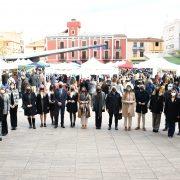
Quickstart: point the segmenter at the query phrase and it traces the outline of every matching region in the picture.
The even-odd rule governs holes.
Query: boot
[[[35,122],[35,118],[32,118],[33,129],[36,129]]]
[[[31,118],[28,118],[29,126],[30,130],[32,127],[32,123]]]

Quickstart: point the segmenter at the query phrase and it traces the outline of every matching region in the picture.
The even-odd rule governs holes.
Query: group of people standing
[[[65,109],[69,113],[70,127],[75,128],[77,115],[81,120],[82,129],[86,129],[88,125],[88,120],[91,115],[91,106],[94,113],[95,111],[95,125],[97,130],[102,128],[103,112],[107,111],[109,115],[109,119],[108,130],[111,130],[112,126],[113,116],[115,123],[115,130],[118,130],[118,120],[124,118],[124,131],[132,131],[132,119],[135,115],[135,111],[137,114],[137,126],[135,130],[141,129],[141,120],[142,122],[142,130],[146,132],[146,114],[149,109],[152,113],[152,124],[153,132],[157,133],[159,131],[162,113],[164,112],[166,120],[164,131],[168,130],[168,137],[173,137],[175,130],[175,123],[178,122],[180,132],[180,81],[169,79],[165,77],[160,81],[157,76],[153,82],[147,78],[143,78],[136,80],[132,77],[127,76],[124,81],[122,77],[98,81],[82,80],[78,85],[77,81],[70,85],[62,82],[54,82],[53,84],[49,81],[45,83],[43,82],[36,88],[35,82],[36,76],[33,74],[29,81],[23,76],[21,84],[22,88],[21,95],[16,87],[16,83],[11,82],[9,89],[2,85],[0,89],[0,131],[4,137],[8,133],[7,116],[10,111],[10,117],[12,130],[16,130],[17,126],[17,118],[19,95],[22,96],[22,107],[24,110],[24,114],[27,118],[29,124],[29,128],[36,129],[36,115],[39,114],[40,120],[40,127],[46,127],[47,115],[50,112],[51,122],[55,129],[59,124],[59,114],[60,116],[60,126],[65,129],[64,120]],[[34,82],[35,87],[30,84]],[[2,140],[1,135],[0,138]]]

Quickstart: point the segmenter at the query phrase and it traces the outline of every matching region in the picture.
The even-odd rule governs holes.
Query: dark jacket
[[[55,92],[55,106],[58,107],[59,107],[58,102],[61,102],[62,104],[61,108],[62,107],[65,107],[65,103],[67,99],[67,94],[66,90],[62,88],[62,94],[61,91],[60,89],[57,89]]]
[[[30,93],[30,94],[28,93],[24,93],[22,97],[24,111],[24,115],[27,116],[33,116],[37,114],[36,98],[36,96],[34,92]],[[30,105],[31,103],[32,107],[28,107],[26,106]]]
[[[38,75],[36,74],[32,74],[30,77],[29,82],[31,86],[35,86],[38,87],[39,82]]]
[[[171,99],[171,91],[167,90],[166,92],[165,90],[164,97],[164,101],[166,104],[166,102],[170,97]],[[165,110],[164,108],[164,112],[165,114]],[[164,107],[165,109],[165,106]]]
[[[42,113],[47,114],[49,111],[49,99],[48,94],[46,94],[42,97],[44,98],[41,98],[41,94],[39,94],[38,93],[36,102],[37,108],[37,114],[44,114]]]
[[[142,113],[143,114],[147,113],[148,109],[147,107],[149,100],[149,95],[147,91],[146,90],[142,91],[139,90],[136,94],[136,112],[138,113]],[[139,102],[141,103],[145,103],[145,105],[140,105]]]
[[[3,112],[4,106],[4,101],[1,95],[0,96],[0,121],[2,121]]]
[[[122,109],[122,99],[119,93],[117,91],[114,95],[112,92],[108,94],[106,100],[106,109],[108,109],[110,114],[118,114],[120,109]]]
[[[170,99],[169,97],[165,103],[165,107],[164,111],[166,115],[167,120],[168,120],[172,122],[174,121],[175,122],[177,121],[177,117],[180,116],[180,100],[179,98],[175,98],[174,102],[172,102],[171,97]]]
[[[153,114],[154,113],[159,114],[163,112],[164,103],[164,99],[163,95],[154,94],[156,95],[152,95],[150,101],[150,107],[149,108]]]
[[[100,94],[101,97],[99,98],[97,93],[94,94],[92,98],[92,103],[93,109],[92,107],[93,111],[97,112],[100,111],[105,110],[105,104],[106,106],[105,98],[105,94],[106,93],[102,92]],[[98,101],[101,100],[101,102]]]
[[[72,100],[75,102],[67,102],[66,107],[67,107],[67,111],[72,113],[76,113],[78,110],[78,104],[77,106],[78,98],[78,93],[76,93],[71,97],[69,93],[67,96],[67,101],[70,101],[68,100],[72,101]]]

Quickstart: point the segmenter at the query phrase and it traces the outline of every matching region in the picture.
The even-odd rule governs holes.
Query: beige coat
[[[135,101],[136,103],[135,97],[135,93],[133,92],[128,92],[124,93],[124,94],[122,98],[122,116],[125,117],[134,117],[135,115]]]

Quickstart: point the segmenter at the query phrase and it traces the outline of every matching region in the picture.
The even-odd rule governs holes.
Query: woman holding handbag
[[[134,94],[133,89],[131,85],[129,84],[126,85],[125,93],[123,94],[122,101],[122,115],[124,118],[124,125],[125,131],[131,131],[132,121],[132,117],[136,116],[135,115],[135,101],[136,103],[135,96],[135,92]]]

